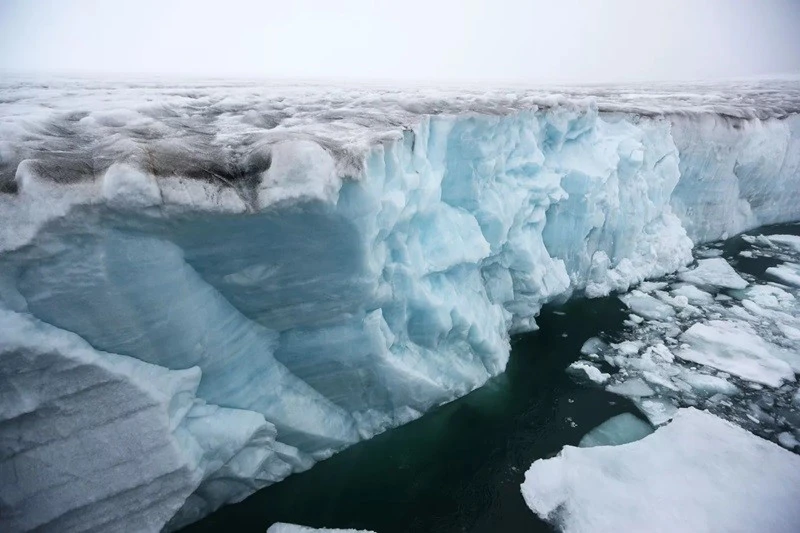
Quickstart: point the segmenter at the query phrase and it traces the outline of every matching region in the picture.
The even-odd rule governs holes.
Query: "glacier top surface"
[[[527,87],[515,86],[489,88],[473,85],[454,87],[365,85],[214,80],[208,81],[108,81],[74,78],[6,78],[0,81],[0,192],[14,192],[17,169],[22,161],[31,159],[34,173],[55,182],[81,181],[104,171],[115,162],[133,162],[157,175],[173,175],[227,182],[259,174],[269,165],[271,146],[286,139],[311,139],[325,148],[335,158],[340,175],[358,175],[366,150],[375,143],[397,138],[427,115],[483,114],[504,115],[515,111],[564,105],[595,106],[601,112],[619,112],[650,116],[678,114],[713,114],[738,118],[780,118],[800,112],[800,79],[685,84]]]

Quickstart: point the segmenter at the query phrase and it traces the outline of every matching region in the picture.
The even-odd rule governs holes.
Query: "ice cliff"
[[[244,83],[227,87],[124,85],[68,81],[53,86],[19,81],[4,83],[0,96],[0,419],[0,529],[11,531],[154,530],[179,527],[358,441],[415,418],[432,407],[466,394],[503,370],[509,354],[509,333],[531,330],[542,304],[577,294],[602,295],[675,270],[692,260],[692,245],[761,225],[800,219],[800,122],[797,84],[707,88],[661,94],[643,89],[578,90],[558,96],[528,91],[428,92],[282,87],[265,90]]]

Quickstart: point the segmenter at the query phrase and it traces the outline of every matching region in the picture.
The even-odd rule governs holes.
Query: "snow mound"
[[[535,461],[527,472],[521,490],[527,505],[540,517],[554,524],[565,533],[617,533],[621,531],[645,531],[657,533],[684,531],[704,533],[768,531],[772,533],[794,533],[800,529],[800,457],[706,412],[688,408],[679,411],[671,422],[639,441],[619,446],[584,448],[565,447],[557,457]]]

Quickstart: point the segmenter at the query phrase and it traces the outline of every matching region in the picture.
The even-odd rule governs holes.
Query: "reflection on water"
[[[554,530],[527,510],[518,487],[532,461],[555,454],[566,444],[576,445],[584,433],[608,418],[623,412],[639,413],[631,403],[601,390],[581,387],[572,383],[563,370],[578,357],[582,342],[602,331],[612,334],[619,331],[626,316],[617,297],[572,301],[562,306],[545,309],[538,320],[541,330],[512,339],[512,353],[506,372],[465,397],[427,413],[418,420],[358,444],[313,467],[310,471],[292,476],[282,482],[259,491],[241,503],[224,507],[200,522],[186,528],[185,532],[248,531],[263,533],[269,525],[279,520],[313,526],[370,529],[381,533],[404,532],[548,532]]]

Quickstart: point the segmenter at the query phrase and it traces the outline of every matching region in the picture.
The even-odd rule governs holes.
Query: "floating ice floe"
[[[582,361],[577,361],[568,366],[568,371],[574,375],[598,384],[604,384],[610,378],[609,374],[603,372],[595,366],[589,363]]]
[[[623,396],[637,398],[651,396],[655,394],[652,388],[647,385],[642,379],[634,378],[617,384],[610,385],[605,389],[611,392]]]
[[[720,257],[705,259],[698,260],[698,266],[694,269],[678,274],[679,279],[692,284],[701,286],[736,289],[743,289],[747,287],[748,283],[730,266],[726,260]]]
[[[620,299],[635,313],[645,318],[655,320],[665,320],[674,316],[675,312],[672,307],[649,295],[637,290],[635,290],[630,293],[620,296]]]
[[[565,447],[557,457],[535,461],[527,472],[520,490],[528,506],[541,518],[555,525],[565,533],[672,532],[676,531],[707,532],[747,532],[796,533],[800,528],[800,457],[709,413],[690,408],[680,410],[671,422],[638,441],[623,445],[586,448]]]
[[[781,282],[794,287],[800,287],[800,265],[789,263],[785,263],[775,267],[766,268],[766,274],[771,276],[777,279]]]
[[[588,355],[602,353],[608,346],[608,344],[598,337],[592,337],[584,342],[581,348],[581,354]]]
[[[796,375],[800,373],[800,294],[795,287],[776,283],[765,279],[739,274],[721,257],[698,260],[698,267],[662,281],[648,282],[619,298],[635,313],[626,320],[622,336],[608,337],[604,335],[587,340],[582,349],[584,356],[592,358],[609,377],[605,390],[629,398],[654,426],[668,422],[679,406],[701,406],[766,438],[778,442],[778,435],[784,433],[800,438],[800,395],[794,401]],[[754,247],[750,249],[761,258],[782,260],[784,269],[793,270],[799,259],[794,248],[785,244],[795,240],[778,236],[775,243],[765,236],[743,236],[742,240]],[[697,256],[708,256],[701,247]]]
[[[679,339],[687,346],[676,352],[677,356],[685,360],[692,361],[725,371],[747,380],[775,387],[780,386],[783,381],[794,381],[794,372],[791,365],[776,355],[778,348],[760,338],[747,323],[729,321],[713,320],[706,323],[698,323],[691,326]]]
[[[647,398],[639,398],[633,400],[638,409],[644,414],[652,425],[657,426],[664,424],[673,418],[678,409],[671,401],[661,398],[655,398],[649,397]]]
[[[669,292],[674,297],[682,296],[686,298],[689,304],[696,305],[708,305],[714,303],[714,297],[709,293],[702,290],[691,284],[683,284],[677,286]]]

